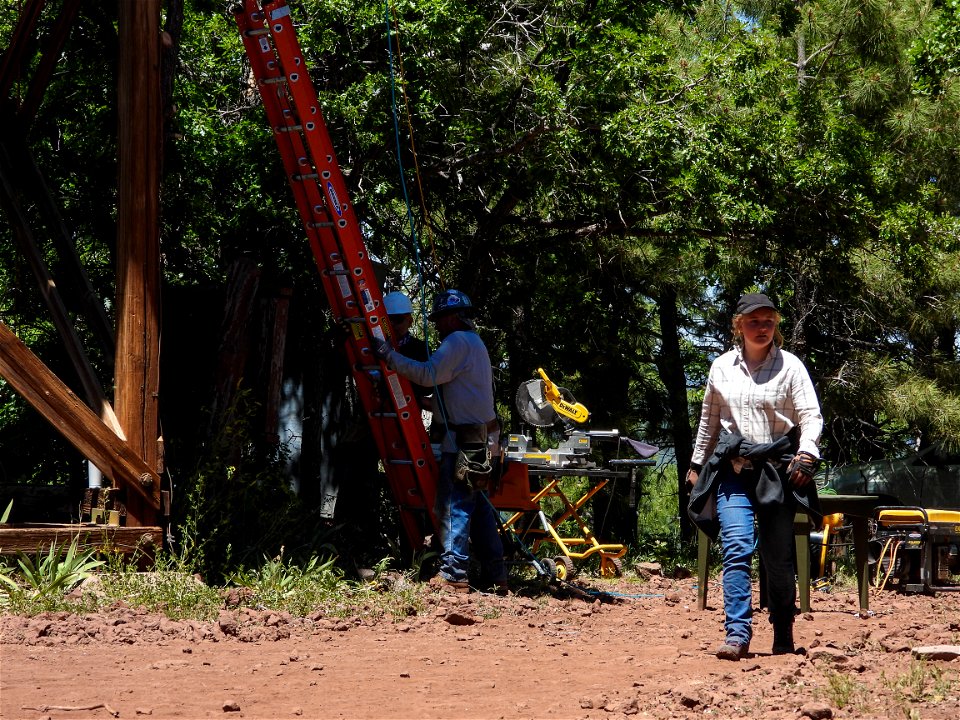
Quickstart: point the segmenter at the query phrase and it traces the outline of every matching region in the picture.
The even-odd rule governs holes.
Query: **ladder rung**
[[[280,76],[278,77],[261,79],[261,83],[266,84],[277,84],[286,83],[287,81],[286,76]]]
[[[291,177],[295,180],[300,181],[310,179],[318,179],[319,177],[318,173],[308,173],[306,174],[295,174]]]
[[[394,459],[386,461],[390,464],[395,465],[405,465],[409,466],[414,464],[412,460],[399,460]]]
[[[292,125],[290,126],[281,126],[276,128],[276,132],[298,132],[302,130],[302,125]]]
[[[265,35],[269,34],[269,29],[265,28],[261,28],[259,29],[254,29],[245,31],[246,37],[256,37]]]
[[[309,227],[314,228],[330,227],[334,227],[335,223],[327,221],[328,222],[313,222],[309,223]]]
[[[324,270],[323,272],[328,275],[350,275],[351,273],[348,269],[344,269],[342,270]]]
[[[384,418],[396,418],[398,417],[397,413],[393,412],[370,412],[371,417]]]

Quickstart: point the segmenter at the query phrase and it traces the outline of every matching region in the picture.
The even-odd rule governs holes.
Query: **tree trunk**
[[[693,541],[693,529],[686,512],[689,495],[689,489],[685,480],[692,454],[693,435],[690,423],[687,396],[687,384],[680,344],[678,316],[678,298],[675,286],[667,285],[661,289],[658,305],[658,310],[661,333],[661,347],[656,360],[660,377],[667,391],[677,470],[678,506],[680,537],[686,541]]]
[[[228,270],[227,291],[215,379],[216,384],[208,433],[211,438],[230,420],[225,414],[231,409],[245,371],[250,344],[249,329],[261,274],[260,269],[247,258],[240,258],[232,262]]]

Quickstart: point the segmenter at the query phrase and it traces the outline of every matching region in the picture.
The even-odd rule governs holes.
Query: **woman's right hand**
[[[691,486],[695,485],[697,481],[699,476],[698,472],[691,468],[688,471],[686,478],[687,483]]]

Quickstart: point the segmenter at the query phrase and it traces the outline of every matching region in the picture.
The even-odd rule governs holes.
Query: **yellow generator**
[[[910,506],[889,506],[876,508],[875,520],[876,526],[871,548],[871,559],[875,564],[875,586],[881,590],[892,580],[902,592],[915,592],[960,591],[960,510],[927,509]]]

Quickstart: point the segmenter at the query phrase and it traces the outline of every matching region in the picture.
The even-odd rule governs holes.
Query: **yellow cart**
[[[542,467],[519,462],[507,462],[499,484],[490,495],[491,502],[498,511],[512,513],[503,523],[505,530],[512,530],[520,541],[531,548],[535,556],[544,543],[553,543],[560,553],[543,561],[551,573],[561,580],[571,579],[577,572],[576,562],[599,556],[600,574],[604,577],[622,576],[623,567],[621,558],[628,552],[625,545],[599,542],[581,515],[581,511],[590,500],[612,480],[630,478],[630,472],[593,468],[568,468]],[[560,481],[567,477],[589,478],[596,481],[578,498],[572,501],[560,486]],[[560,501],[563,510],[549,520],[540,503],[551,497]],[[578,536],[562,536],[556,529],[571,518],[579,529]],[[537,487],[531,487],[531,479],[537,481]],[[637,461],[646,465],[654,461]]]

